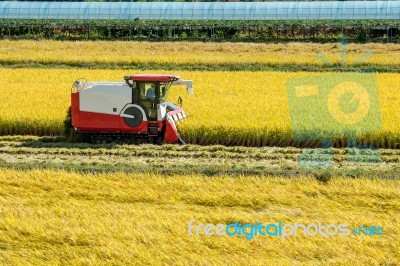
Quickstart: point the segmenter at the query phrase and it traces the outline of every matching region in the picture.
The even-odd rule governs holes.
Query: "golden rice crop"
[[[0,45],[1,61],[9,61],[17,63],[29,62],[50,63],[103,63],[112,64],[116,63],[124,65],[145,63],[172,64],[201,64],[205,65],[224,64],[255,64],[260,63],[272,65],[276,64],[323,65],[321,61],[317,59],[316,53],[321,51],[333,63],[341,62],[338,44],[291,43],[287,44],[222,43],[182,42],[126,42],[120,41],[110,42],[94,41],[74,42],[68,41],[64,42],[52,41],[17,41],[1,40]],[[348,64],[355,63],[364,52],[370,50],[373,55],[362,64],[391,65],[399,66],[400,58],[400,49],[398,44],[349,44],[346,55]]]
[[[185,122],[181,124],[181,130],[184,138],[190,142],[200,144],[257,145],[296,145],[292,140],[286,83],[289,79],[307,76],[311,73],[261,72],[232,72],[178,71],[183,79],[192,79],[195,87],[195,95],[187,97],[183,87],[173,87],[169,95],[172,101],[176,101],[179,95],[184,96],[183,107],[192,116]],[[0,134],[13,134],[57,135],[63,132],[63,121],[65,117],[67,108],[70,104],[70,89],[73,82],[78,78],[84,77],[89,80],[121,80],[124,75],[136,73],[135,71],[119,70],[53,69],[49,70],[41,69],[0,69],[1,88],[0,113]],[[382,128],[379,132],[361,137],[364,142],[381,147],[392,147],[400,142],[400,113],[397,108],[400,101],[399,88],[399,74],[378,74],[379,97],[383,123]],[[310,75],[318,75],[322,73],[314,73]]]
[[[0,169],[0,244],[0,261],[7,265],[47,264],[90,265],[162,264],[171,265],[226,265],[229,261],[233,265],[278,265],[303,264],[364,265],[397,265],[400,261],[398,242],[400,231],[398,224],[399,216],[400,180],[334,178],[327,184],[323,184],[312,178],[282,178],[274,177],[262,178],[250,176],[205,178],[197,175],[180,176],[176,175],[168,177],[150,174],[84,174],[55,171],[17,171]],[[301,232],[283,240],[279,237],[263,236],[258,235],[248,242],[244,236],[224,236],[188,235],[188,222],[194,218],[196,223],[229,224],[237,221],[242,224],[260,222],[265,225],[269,223],[337,224],[346,223],[350,229],[363,225],[383,227],[383,236],[350,235],[346,236],[303,236]]]

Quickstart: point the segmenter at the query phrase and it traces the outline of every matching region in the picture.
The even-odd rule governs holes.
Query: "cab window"
[[[159,98],[161,101],[162,102],[167,101],[168,93],[168,89],[170,85],[170,83],[160,83]]]
[[[156,89],[155,83],[140,83],[140,99],[143,100],[147,100],[152,101],[156,99]]]

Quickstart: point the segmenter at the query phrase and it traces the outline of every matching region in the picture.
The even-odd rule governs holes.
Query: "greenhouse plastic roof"
[[[8,1],[0,3],[0,19],[52,19],[97,20],[131,20],[135,19],[150,20],[342,20],[365,19],[381,20],[386,19],[400,19],[400,1],[339,1],[317,2],[29,2]]]

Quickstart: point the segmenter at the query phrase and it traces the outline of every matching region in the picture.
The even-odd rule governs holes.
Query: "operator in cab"
[[[146,91],[146,99],[150,100],[154,100],[155,98],[155,88],[154,84],[151,84],[150,88]]]

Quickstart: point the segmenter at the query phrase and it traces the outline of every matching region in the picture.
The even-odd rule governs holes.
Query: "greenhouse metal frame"
[[[400,19],[400,1],[330,1],[308,2],[28,2],[6,1],[0,3],[0,19],[37,19],[88,20],[133,20],[137,19],[148,20],[359,20],[375,20]]]
[[[26,2],[10,1],[0,2],[0,38],[23,38],[38,39],[45,38],[67,40],[99,39],[108,40],[170,40],[235,41],[330,41],[343,36],[354,42],[376,41],[381,42],[400,42],[400,0],[394,1],[330,1],[308,2]]]

